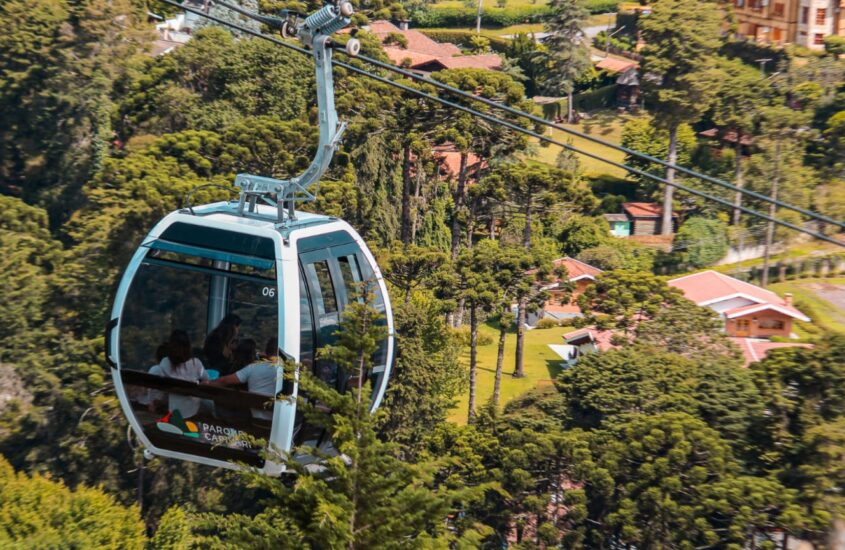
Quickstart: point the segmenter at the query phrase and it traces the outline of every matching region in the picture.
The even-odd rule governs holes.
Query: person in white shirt
[[[209,377],[201,361],[193,355],[190,339],[187,333],[181,330],[173,330],[167,345],[167,356],[157,365],[152,367],[148,373],[155,375],[198,383],[208,381]],[[187,419],[195,415],[199,412],[202,400],[200,398],[173,394],[169,394],[168,401],[168,408],[170,412],[178,410],[183,418]]]
[[[281,375],[281,370],[277,365],[276,352],[265,359],[254,361],[240,369],[234,373],[209,382],[208,385],[221,386],[226,386],[246,384],[248,392],[262,395],[275,396],[277,381]],[[252,415],[254,419],[268,422],[272,420],[272,406],[269,402],[266,409],[252,409]],[[268,344],[268,349],[276,348],[274,344],[271,348]],[[275,338],[271,341],[275,344]]]

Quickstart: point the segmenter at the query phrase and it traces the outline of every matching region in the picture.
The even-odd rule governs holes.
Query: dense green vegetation
[[[265,478],[143,456],[126,438],[126,428],[102,354],[102,329],[117,276],[148,229],[195,188],[194,204],[233,197],[232,177],[243,170],[283,178],[307,166],[316,142],[311,65],[268,42],[235,38],[222,28],[206,27],[173,53],[152,58],[145,3],[126,0],[7,0],[0,8],[8,27],[0,37],[0,296],[0,372],[11,380],[0,403],[0,543],[12,547],[297,548],[468,547],[675,548],[772,548],[777,530],[824,545],[832,520],[842,517],[845,338],[817,329],[814,349],[780,349],[744,370],[737,350],[720,334],[715,314],[683,299],[651,271],[657,261],[703,267],[719,259],[733,234],[758,231],[763,225],[745,215],[714,219],[714,206],[684,197],[680,242],[668,259],[643,246],[610,237],[602,213],[617,212],[621,200],[660,197],[665,190],[630,179],[611,191],[586,176],[576,157],[556,154],[547,164],[531,161],[534,145],[519,134],[443,108],[363,77],[336,70],[338,110],[350,126],[313,209],[348,219],[376,252],[392,290],[398,343],[395,369],[382,411],[366,415],[366,387],[341,395],[308,378],[302,382],[336,413],[309,412],[330,431],[343,456],[328,457],[321,471],[290,463],[297,477]],[[776,173],[782,198],[842,218],[845,91],[836,43],[827,56],[785,66],[766,88],[747,95],[757,70],[727,53],[715,4],[697,11],[676,0],[657,0],[643,33],[649,44],[642,64],[664,80],[646,91],[650,114],[613,127],[628,146],[728,177],[741,173],[746,186],[767,192]],[[432,78],[518,108],[530,109],[525,87],[562,96],[607,83],[585,62],[590,53],[562,38],[576,36],[587,14],[577,3],[561,0],[540,7],[555,38],[550,49],[522,36],[502,51],[513,62],[508,71],[446,70]],[[549,296],[542,288],[565,274],[550,261],[567,253],[607,270],[579,300],[588,321],[620,331],[611,351],[586,357],[573,369],[547,365],[548,385],[525,393],[526,354],[535,362],[546,340],[526,341],[521,323],[514,335],[512,304],[522,320]],[[378,328],[368,305],[349,307],[331,357],[348,366],[366,366]],[[752,158],[698,144],[694,131],[711,123],[755,138]],[[358,22],[434,8],[362,1]],[[432,147],[450,144],[458,154],[458,172],[444,177]],[[372,35],[361,32],[365,52],[382,55]],[[465,424],[446,421],[458,402]],[[291,5],[264,1],[267,10]],[[637,166],[660,173],[653,162]]]

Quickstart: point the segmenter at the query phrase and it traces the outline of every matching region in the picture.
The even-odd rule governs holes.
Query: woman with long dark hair
[[[171,334],[167,344],[167,355],[160,364],[152,368],[149,372],[156,375],[198,383],[208,381],[208,375],[201,361],[193,355],[191,342],[187,332],[180,330],[174,330]],[[201,402],[199,398],[180,395],[171,393],[168,399],[168,408],[170,412],[178,411],[183,418],[188,418],[196,415],[200,408]]]

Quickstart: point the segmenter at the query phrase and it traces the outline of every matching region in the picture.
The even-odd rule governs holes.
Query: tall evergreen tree
[[[714,69],[716,52],[720,44],[721,25],[723,18],[721,7],[715,2],[708,1],[697,3],[695,9],[690,9],[689,3],[682,0],[656,0],[651,15],[640,19],[642,37],[646,44],[643,50],[642,71],[648,103],[653,107],[656,122],[667,129],[669,134],[668,162],[672,165],[677,163],[678,127],[685,122],[695,122],[709,108],[718,89],[718,83],[721,76],[718,69]],[[672,233],[672,219],[674,187],[670,184],[665,187],[663,199],[662,234],[667,235]],[[673,183],[676,170],[670,166],[666,170],[666,179]]]
[[[297,477],[294,483],[246,472],[252,484],[265,489],[269,494],[262,512],[254,516],[210,516],[206,525],[212,532],[208,542],[235,548],[346,548],[350,549],[389,548],[424,548],[478,544],[489,530],[461,517],[457,512],[481,498],[490,486],[486,484],[456,489],[448,487],[437,478],[439,462],[425,461],[413,464],[399,460],[399,446],[379,439],[381,413],[370,414],[370,385],[365,380],[367,370],[372,367],[372,355],[384,333],[376,310],[363,299],[351,302],[344,312],[336,344],[325,350],[324,357],[334,360],[351,378],[350,391],[341,394],[305,372],[301,372],[301,389],[309,398],[305,417],[327,428],[337,455],[316,454],[317,462],[306,465],[294,460],[285,461]],[[315,453],[312,448],[302,448],[304,452]]]
[[[545,30],[550,34],[543,40],[547,50],[540,54],[540,59],[544,61],[547,67],[543,82],[543,88],[548,94],[557,96],[566,95],[568,99],[567,104],[567,122],[573,123],[573,94],[576,80],[591,66],[589,45],[585,42],[583,28],[589,13],[579,0],[551,0],[549,4],[551,14],[545,22]]]

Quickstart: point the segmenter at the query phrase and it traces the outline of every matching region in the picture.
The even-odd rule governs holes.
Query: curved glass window
[[[223,460],[239,460],[261,466],[260,447],[249,438],[268,439],[270,432],[276,382],[281,373],[278,363],[278,293],[274,261],[241,255],[236,252],[200,249],[194,243],[158,246],[154,242],[132,280],[120,317],[120,364],[122,381],[136,420],[155,447]],[[253,249],[265,251],[273,245],[271,239],[259,239],[270,243],[252,242]],[[193,239],[201,242],[205,228],[196,227]]]

